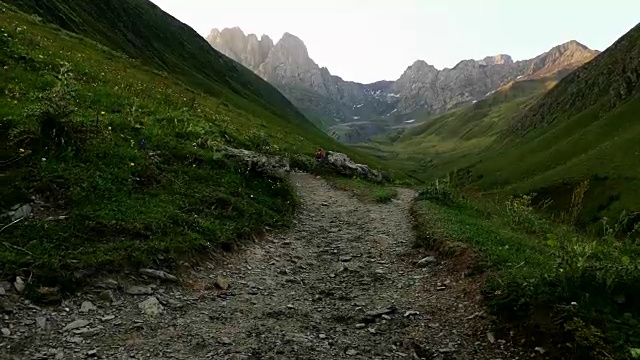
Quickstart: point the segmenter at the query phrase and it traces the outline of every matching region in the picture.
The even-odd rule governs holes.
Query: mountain
[[[169,267],[213,250],[228,249],[268,228],[281,228],[292,222],[296,203],[294,190],[288,182],[229,155],[228,146],[312,162],[311,156],[318,146],[347,153],[361,163],[368,160],[323,133],[274,87],[243,66],[212,48],[200,35],[147,0],[1,0],[0,9],[0,223],[8,224],[15,218],[15,210],[32,215],[0,230],[0,277],[2,281],[33,273],[24,293],[37,297],[40,285],[69,290],[83,283],[85,274],[151,266]]]
[[[514,62],[509,55],[501,54],[487,57],[481,60],[464,60],[451,69],[439,70],[420,59],[407,68],[400,78],[395,81],[383,81],[372,84],[362,84],[346,81],[316,64],[309,56],[304,41],[287,32],[275,45],[269,37],[264,36],[259,40],[255,34],[246,35],[238,27],[220,30],[214,28],[206,39],[213,47],[241,63],[278,88],[304,113],[333,136],[345,142],[361,142],[390,127],[412,120],[417,116],[438,114],[483,98],[501,86],[511,81],[548,76],[563,76],[594,57],[598,53],[575,41],[560,45],[533,59]]]
[[[239,27],[220,30],[213,29],[206,39],[213,47],[244,65],[275,86],[291,99],[308,117],[324,128],[338,123],[372,117],[393,110],[393,102],[381,95],[391,82],[380,82],[367,85],[346,81],[330,73],[328,69],[319,67],[309,56],[307,49],[302,40],[287,32],[275,45],[267,35],[258,40],[256,34],[245,35]]]
[[[426,178],[443,176],[455,170],[475,187],[508,194],[519,193],[537,193],[537,201],[553,200],[550,209],[565,212],[571,205],[571,194],[581,182],[588,181],[590,186],[585,194],[580,220],[585,224],[591,224],[603,218],[617,219],[623,210],[632,214],[640,210],[640,177],[637,173],[640,163],[638,139],[640,128],[637,115],[640,110],[640,23],[602,53],[566,76],[562,77],[563,70],[577,65],[580,48],[570,44],[571,51],[557,48],[527,64],[528,78],[507,84],[486,98],[469,106],[434,117],[419,118],[412,126],[395,130],[375,143],[369,150],[394,165],[413,172],[414,176]]]

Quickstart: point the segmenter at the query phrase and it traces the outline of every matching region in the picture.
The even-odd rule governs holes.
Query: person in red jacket
[[[318,161],[321,161],[325,159],[325,154],[324,152],[320,147],[315,154],[314,158]]]

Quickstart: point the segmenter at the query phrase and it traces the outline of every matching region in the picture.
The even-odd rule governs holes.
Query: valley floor
[[[294,228],[287,233],[270,235],[265,239],[184,275],[181,286],[151,281],[135,274],[98,284],[55,308],[40,308],[24,302],[13,291],[7,294],[9,307],[0,323],[4,333],[0,340],[0,359],[77,359],[89,357],[112,359],[400,359],[505,359],[528,358],[533,351],[524,352],[507,339],[490,333],[489,320],[479,302],[478,284],[463,278],[456,263],[435,258],[424,267],[415,264],[427,254],[412,248],[415,241],[408,212],[415,193],[409,190],[399,190],[398,198],[386,204],[358,201],[352,193],[334,189],[323,180],[307,174],[291,174],[303,203]]]

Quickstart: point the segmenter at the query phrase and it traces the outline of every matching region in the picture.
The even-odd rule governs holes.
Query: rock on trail
[[[499,359],[528,358],[528,354],[510,346],[510,339],[487,339],[488,325],[474,291],[468,291],[460,275],[448,270],[441,259],[416,265],[424,256],[412,249],[414,239],[409,218],[409,209],[414,192],[400,188],[398,201],[382,204],[360,202],[351,193],[335,190],[322,180],[307,174],[291,173],[291,179],[296,185],[303,203],[294,228],[284,233],[272,235],[235,253],[222,256],[216,261],[181,277],[181,286],[160,276],[134,279],[128,287],[106,290],[102,286],[87,290],[57,307],[43,308],[27,304],[12,292],[13,310],[0,316],[0,326],[3,330],[0,346],[9,359],[59,358],[74,359],[97,357],[108,359],[463,359]],[[439,284],[446,284],[445,290],[437,291]]]

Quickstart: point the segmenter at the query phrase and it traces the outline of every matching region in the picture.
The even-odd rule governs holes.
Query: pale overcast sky
[[[509,54],[516,60],[531,58],[558,44],[571,40],[577,40],[594,49],[603,50],[640,21],[640,0],[634,0],[371,0],[151,0],[205,37],[213,27],[221,28],[239,26],[246,33],[267,34],[276,42],[285,31],[296,35],[304,41],[312,58],[321,66],[327,67],[331,73],[352,81],[365,82],[397,79],[406,68],[419,58],[439,68],[452,67],[462,59],[480,59],[486,56],[501,53]]]

